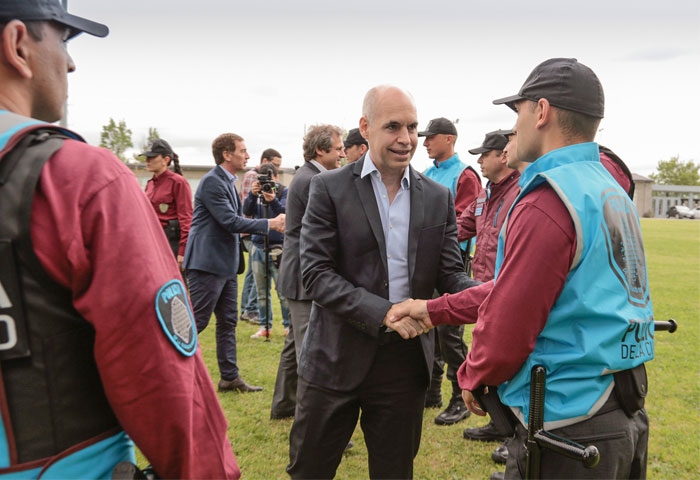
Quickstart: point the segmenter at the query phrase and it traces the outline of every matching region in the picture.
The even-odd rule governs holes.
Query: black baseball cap
[[[430,136],[438,134],[458,135],[457,130],[453,122],[444,117],[440,117],[430,121],[425,131],[418,132],[418,137]]]
[[[542,98],[547,99],[552,106],[566,110],[584,114],[596,118],[604,118],[604,94],[602,86],[597,76],[590,68],[573,58],[552,58],[541,63],[532,71],[521,88],[518,94],[492,101],[496,104],[505,104],[514,110],[514,102],[525,99],[536,101]]]
[[[0,22],[5,23],[12,20],[31,21],[54,21],[67,27],[71,30],[69,36],[71,38],[83,32],[88,33],[97,37],[106,37],[109,32],[108,26],[80,17],[67,13],[59,0],[2,0],[0,3]]]
[[[173,151],[171,147],[168,142],[162,139],[155,139],[151,144],[146,151],[140,154],[140,156],[153,157],[160,155],[173,157]]]
[[[481,154],[494,150],[503,150],[509,141],[508,136],[513,134],[512,130],[502,130],[501,129],[487,133],[481,146],[467,151],[472,155]]]
[[[368,145],[367,141],[360,133],[358,128],[354,128],[349,131],[347,136],[344,142],[344,148],[348,148],[354,145]]]

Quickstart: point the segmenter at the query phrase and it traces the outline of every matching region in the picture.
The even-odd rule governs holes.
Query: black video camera
[[[258,175],[257,180],[261,186],[261,191],[267,193],[276,192],[277,188],[276,182],[272,179],[270,175]]]

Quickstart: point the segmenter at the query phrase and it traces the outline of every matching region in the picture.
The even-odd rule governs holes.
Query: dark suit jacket
[[[301,263],[303,283],[314,301],[297,372],[308,381],[335,390],[346,391],[357,387],[368,373],[379,345],[383,319],[390,307],[386,247],[381,221],[370,177],[360,178],[365,158],[341,169],[322,173],[312,179],[307,210],[303,220],[301,236]],[[411,209],[409,226],[408,255],[411,298],[431,299],[435,288],[442,293],[459,291],[475,284],[464,272],[458,243],[454,203],[449,190],[410,168]],[[420,339],[425,359],[426,375],[431,375],[434,353],[434,331],[427,335],[421,335]]]
[[[277,284],[278,292],[287,299],[298,300],[311,300],[310,296],[304,291],[301,278],[299,242],[303,216],[306,210],[309,197],[309,188],[312,177],[321,172],[312,162],[307,161],[295,173],[288,189],[286,208],[285,231],[283,253],[278,275]]]
[[[221,166],[217,166],[205,175],[201,180],[195,195],[193,216],[183,264],[185,269],[199,270],[227,277],[236,277],[239,261],[239,233],[244,232],[253,234],[266,235],[268,231],[268,219],[249,219],[242,216],[240,199]]]

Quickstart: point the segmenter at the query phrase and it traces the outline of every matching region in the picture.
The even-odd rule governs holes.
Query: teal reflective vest
[[[449,189],[454,202],[456,198],[456,194],[457,184],[462,173],[465,169],[470,168],[479,179],[479,177],[476,171],[461,161],[458,154],[454,153],[451,157],[442,162],[433,161],[433,165],[424,171],[424,175]],[[460,242],[460,247],[462,251],[466,251],[469,242],[466,240]]]
[[[516,375],[499,387],[498,393],[503,403],[510,406],[524,424],[528,422],[529,408],[530,370],[535,365],[544,365],[547,375],[545,398],[545,428],[552,429],[580,422],[594,415],[607,400],[614,386],[613,372],[629,369],[654,358],[654,326],[646,263],[638,214],[630,198],[600,163],[597,143],[584,143],[557,149],[539,158],[525,169],[520,180],[521,192],[511,208],[536,187],[546,182],[557,194],[569,211],[575,227],[577,242],[575,256],[562,291],[551,310],[544,328],[538,337],[533,351]],[[496,281],[502,264],[507,227],[500,232],[496,263]]]
[[[454,154],[454,155],[442,162],[434,161],[432,166],[427,169],[424,173],[427,177],[450,189],[453,199],[456,197],[456,189],[458,180],[461,174],[467,167],[467,165],[461,161],[457,153]]]

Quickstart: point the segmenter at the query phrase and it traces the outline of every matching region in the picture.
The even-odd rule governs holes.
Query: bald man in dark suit
[[[300,245],[303,286],[313,301],[310,320],[300,355],[297,407],[290,437],[290,463],[287,469],[292,478],[332,478],[360,416],[368,453],[370,478],[410,478],[413,474],[413,460],[419,449],[425,397],[434,355],[434,333],[424,334],[423,325],[407,317],[387,330],[387,313],[393,304],[411,296],[430,299],[436,287],[440,292],[456,292],[474,284],[464,272],[457,239],[454,204],[449,190],[415,171],[409,164],[417,145],[417,115],[412,97],[396,87],[382,86],[371,89],[365,99],[359,128],[371,148],[362,159],[343,168],[315,176],[311,181],[308,205],[302,223]]]

